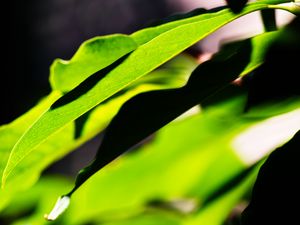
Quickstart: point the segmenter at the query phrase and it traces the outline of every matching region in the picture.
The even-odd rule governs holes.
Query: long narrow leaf
[[[226,9],[216,13],[215,16],[209,19],[180,26],[158,36],[154,39],[141,46],[129,56],[118,61],[89,78],[79,86],[60,99],[44,114],[40,118],[23,136],[17,143],[12,151],[2,177],[2,185],[4,185],[7,177],[18,163],[36,147],[52,134],[56,132],[100,103],[142,76],[148,73],[182,51],[208,35],[220,27],[241,16],[254,11],[267,8],[269,4],[255,3],[247,6],[241,14],[234,15]]]
[[[94,162],[88,167],[81,171],[77,178],[75,187],[73,191],[77,189],[83,182],[100,169],[115,158],[126,151],[131,147],[138,143],[192,107],[198,104],[217,91],[222,88],[245,71],[255,68],[262,63],[262,59],[261,55],[264,55],[264,51],[258,51],[263,44],[267,47],[265,40],[277,37],[278,33],[271,33],[256,37],[251,40],[247,40],[226,47],[210,61],[200,65],[192,74],[186,86],[181,88],[161,91],[155,91],[142,94],[135,97],[123,105],[120,111],[112,121],[107,129],[102,143]],[[253,57],[253,60],[250,59],[251,52]]]
[[[196,62],[192,57],[185,55],[180,55],[169,62],[159,69],[141,79],[138,83],[134,83],[120,94],[115,96],[107,101],[101,104],[87,114],[84,121],[81,121],[81,125],[79,128],[77,122],[69,124],[37,147],[33,154],[29,154],[16,168],[12,173],[7,181],[7,185],[5,189],[0,189],[0,211],[9,201],[10,197],[14,196],[18,192],[31,186],[37,179],[42,171],[52,163],[93,137],[104,129],[121,106],[126,101],[135,95],[142,92],[159,89],[180,87],[184,85],[191,72],[196,66]],[[28,112],[16,120],[9,124],[5,125],[0,128],[0,140],[1,144],[0,149],[0,172],[2,173],[9,156],[9,154],[13,146],[31,124],[60,96],[59,92],[55,91],[38,104]],[[17,185],[21,183],[24,185]]]

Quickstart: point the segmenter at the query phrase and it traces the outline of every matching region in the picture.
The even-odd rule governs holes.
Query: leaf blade
[[[29,129],[15,146],[12,151],[6,167],[3,173],[2,182],[3,186],[7,177],[18,163],[37,146],[42,142],[50,135],[55,133],[63,127],[83,114],[98,104],[136,80],[165,62],[188,47],[214,31],[223,25],[241,16],[254,11],[265,8],[269,5],[259,3],[250,5],[244,9],[243,13],[237,15],[233,15],[227,10],[221,11],[224,13],[211,19],[192,23],[178,27],[160,35],[154,39],[141,46],[135,51],[119,66],[113,69],[102,79],[91,88],[76,99],[64,105],[54,109],[52,108],[47,112]],[[162,48],[165,43],[169,43],[169,48]],[[179,40],[175,40],[173,36],[180,36]],[[158,50],[160,53],[158,56],[153,58],[152,54],[157,55]],[[140,61],[141,57],[146,57],[147,60]],[[122,79],[119,79],[122,73]]]
[[[209,61],[202,64],[193,72],[185,86],[181,88],[159,91],[154,91],[135,96],[124,104],[117,115],[113,119],[107,129],[100,147],[93,163],[84,169],[79,173],[75,183],[75,188],[69,193],[72,193],[87,179],[96,172],[115,158],[159,129],[195,105],[201,103],[208,97],[226,86],[231,81],[240,75],[249,70],[248,66],[253,67],[259,66],[262,62],[262,57],[257,57],[265,54],[265,51],[258,51],[265,42],[263,41],[277,37],[278,33],[272,33],[257,36],[257,37],[226,46]],[[250,49],[253,45],[254,50]]]
[[[68,61],[58,59],[54,61],[50,68],[50,82],[52,89],[61,91],[62,92],[67,92],[71,90],[77,86],[90,75],[104,68],[123,56],[136,49],[137,45],[133,39],[129,36],[120,34],[114,34],[116,35],[111,35],[93,38],[83,43],[79,48],[73,57]]]
[[[147,91],[181,86],[185,83],[187,78],[196,65],[196,61],[191,57],[183,54],[163,66],[152,73],[147,75],[137,83],[133,84],[120,94],[104,102],[88,113],[87,119],[83,122],[81,128],[77,127],[76,121],[69,124],[60,131],[50,137],[38,147],[33,153],[28,155],[16,168],[10,176],[7,182],[8,187],[10,188],[17,179],[21,180],[26,178],[26,182],[31,177],[38,177],[44,168],[93,137],[104,129],[123,103],[137,94]],[[15,121],[7,125],[0,127],[0,152],[7,155],[1,154],[0,167],[0,172],[2,173],[8,158],[10,152],[14,145],[22,135],[40,115],[43,112],[61,95],[51,94],[33,108],[27,113],[23,115]],[[3,195],[2,190],[0,190],[1,197]],[[6,187],[3,191],[7,191]]]

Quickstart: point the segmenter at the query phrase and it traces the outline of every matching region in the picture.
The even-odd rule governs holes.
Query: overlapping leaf
[[[240,156],[239,149],[233,144],[238,137],[249,132],[252,128],[266,123],[268,117],[256,117],[250,114],[242,113],[246,102],[246,95],[239,96],[240,90],[234,91],[230,87],[214,97],[217,99],[221,96],[228,96],[228,90],[234,97],[229,97],[223,101],[203,109],[203,112],[188,119],[172,123],[161,130],[149,145],[145,145],[143,150],[134,152],[127,155],[114,164],[106,168],[83,186],[73,197],[71,207],[61,219],[60,223],[75,225],[95,221],[118,221],[128,220],[148,208],[159,207],[155,202],[172,202],[175,198],[190,199],[195,200],[197,213],[188,214],[183,217],[179,216],[179,224],[193,224],[202,221],[210,221],[215,224],[221,224],[232,208],[250,186],[254,178],[254,173],[243,183],[243,179],[234,179],[248,167]],[[258,135],[265,140],[277,133],[282,134],[282,128],[277,124],[272,133],[261,130]],[[46,224],[42,217],[42,210],[40,209],[34,219],[40,224]],[[282,124],[294,121],[296,117],[287,113],[288,117],[282,117]],[[286,102],[296,108],[300,107],[299,102]],[[237,185],[242,180],[241,186],[231,189],[233,180]],[[294,131],[292,130],[285,140],[286,141],[293,136]],[[211,213],[215,213],[212,221]],[[48,210],[49,204],[43,209]],[[263,141],[258,139],[258,144]],[[258,160],[265,156],[261,155]],[[253,139],[248,139],[253,143]]]
[[[227,85],[241,74],[251,71],[262,63],[264,51],[259,51],[262,46],[266,48],[272,38],[276,37],[279,33],[270,33],[248,40],[230,45],[225,48],[211,60],[200,65],[192,74],[186,86],[181,88],[161,91],[153,91],[136,96],[124,104],[119,112],[113,120],[106,131],[103,141],[94,162],[80,173],[77,179],[75,189],[81,185],[88,177],[92,175],[108,163],[124,152],[186,111],[193,106],[198,104],[214,93]]]
[[[53,89],[58,90],[63,92],[67,92],[71,90],[77,86],[90,75],[104,68],[123,56],[129,53],[137,48],[137,44],[133,39],[126,35],[116,34],[118,35],[111,35],[102,37],[98,37],[91,39],[87,41],[81,45],[76,53],[70,61],[59,60],[55,60],[51,68],[50,81]]]
[[[68,92],[77,86],[91,75],[96,72],[108,66],[125,55],[136,49],[140,45],[145,44],[157,36],[181,25],[187,24],[200,19],[205,19],[215,16],[208,14],[202,15],[202,14],[211,12],[209,10],[199,9],[186,14],[175,16],[168,19],[168,23],[161,24],[160,26],[151,27],[143,29],[129,36],[130,35],[117,34],[100,37],[96,37],[84,42],[79,48],[73,57],[69,61],[60,59],[55,60],[50,69],[50,82],[53,89],[63,92]]]
[[[268,3],[260,2],[247,6],[241,14],[234,15],[225,9],[215,13],[211,14],[211,18],[207,19],[200,18],[190,23],[176,27],[158,36],[154,39],[139,47],[138,49],[128,56],[120,59],[110,66],[91,76],[76,88],[61,98],[45,113],[36,122],[24,135],[15,146],[11,154],[6,168],[3,174],[3,183],[16,165],[37,146],[52,134],[56,132],[100,103],[142,76],[154,69],[185,49],[214,31],[223,25],[247,13],[268,7]]]
[[[1,156],[0,165],[0,171],[2,174],[6,164],[11,150],[16,142],[36,119],[39,115],[45,111],[54,101],[60,97],[60,95],[58,92],[54,92],[44,99],[35,107],[21,117],[17,119],[9,125],[5,125],[0,128],[0,152]],[[20,178],[8,185],[6,190],[0,190],[0,199],[1,197],[0,206],[1,210],[13,195],[14,195],[15,191],[26,188],[28,186],[32,183],[37,179],[37,174],[30,174],[32,175],[25,178],[21,178],[23,186],[18,185],[20,182]],[[24,171],[24,167],[22,170]]]
[[[245,136],[253,135],[253,129],[256,132],[264,126],[272,127],[268,121],[262,121],[267,117],[276,115],[278,113],[284,113],[294,109],[291,113],[288,113],[281,117],[272,118],[272,124],[276,124],[272,143],[267,143],[260,139],[260,146],[261,154],[257,154],[252,161],[246,163],[251,164],[255,162],[277,146],[281,145],[289,139],[295,131],[299,130],[299,106],[299,96],[293,97],[286,101],[281,101],[277,104],[266,105],[262,108],[258,101],[252,101],[258,96],[263,97],[262,100],[270,100],[270,96],[265,95],[264,91],[258,89],[257,93],[250,93],[246,109],[251,111],[246,114],[242,114],[243,105],[240,100],[237,101],[235,107],[230,108],[235,101],[231,98],[227,105],[220,102],[213,110],[208,110],[213,118],[217,115],[216,120],[208,120],[208,124],[203,122],[203,118],[198,128],[203,129],[202,135],[208,129],[210,132],[210,126],[212,132],[196,138],[197,135],[190,135],[190,131],[194,129],[191,127],[196,125],[196,120],[191,120],[194,124],[190,124],[188,130],[185,134],[181,133],[182,137],[186,137],[185,143],[175,140],[171,147],[177,149],[174,155],[168,155],[169,158],[164,158],[154,157],[155,160],[150,160],[150,164],[145,163],[143,159],[148,161],[149,153],[145,153],[144,157],[139,158],[139,154],[143,155],[143,152],[127,156],[130,163],[134,162],[139,165],[128,170],[124,170],[130,173],[124,173],[120,172],[121,176],[116,176],[111,179],[105,178],[106,175],[96,175],[99,183],[91,183],[96,185],[88,186],[92,184],[87,183],[88,188],[83,190],[83,192],[79,192],[78,197],[80,204],[71,209],[72,215],[68,214],[62,218],[65,224],[75,224],[101,221],[101,224],[121,224],[118,222],[113,219],[117,214],[117,218],[123,219],[125,209],[128,218],[122,220],[122,224],[144,224],[151,223],[159,219],[163,224],[178,225],[180,224],[189,225],[201,223],[218,225],[222,223],[230,210],[248,188],[254,178],[255,172],[241,183],[236,181],[236,176],[239,177],[245,167],[240,161],[246,159],[241,155],[245,154],[245,149],[241,148],[238,142],[245,141]],[[71,104],[78,96],[81,100],[88,99],[89,95],[89,90],[95,90],[98,79],[105,79],[106,72],[114,74],[114,71],[129,72],[121,67],[129,61],[129,65],[133,64],[133,60],[137,58],[141,52],[146,50],[148,54],[147,45],[156,47],[160,51],[162,50],[155,44],[156,38],[163,43],[169,38],[168,33],[172,31],[174,36],[181,27],[190,29],[193,22],[196,28],[202,20],[208,20],[212,19],[214,26],[218,27],[218,21],[213,19],[219,16],[223,19],[232,20],[228,17],[222,17],[222,11],[215,13],[201,10],[187,16],[194,16],[190,18],[180,17],[178,21],[173,21],[173,18],[169,23],[158,26],[145,29],[130,36],[122,35],[117,35],[105,38],[97,38],[85,44],[69,62],[57,61],[52,68],[52,75],[56,78],[52,80],[52,85],[61,91],[66,92],[79,85],[83,80],[87,79],[84,83],[74,90],[71,94],[67,95],[61,100],[50,108],[50,112],[57,107],[64,107],[64,104]],[[28,187],[38,177],[38,173],[47,165],[51,162],[90,138],[105,126],[115,113],[122,103],[136,94],[148,90],[157,89],[161,88],[159,79],[149,78],[152,81],[158,81],[159,85],[141,85],[137,82],[131,87],[130,91],[124,91],[119,95],[115,95],[113,99],[106,101],[90,114],[90,117],[86,120],[82,127],[78,128],[75,123],[65,121],[57,124],[55,129],[46,132],[42,138],[38,136],[44,127],[43,124],[32,133],[27,137],[25,133],[25,143],[23,151],[21,143],[21,151],[14,158],[12,157],[13,162],[12,167],[8,167],[8,173],[3,172],[6,177],[9,173],[12,181],[8,187],[4,191],[0,191],[0,197],[1,199],[0,208],[4,206],[8,201],[20,188],[18,185],[21,181],[24,188]],[[210,89],[206,87],[209,91],[201,93],[196,93],[196,83],[202,81],[207,81],[206,78],[198,78],[193,76],[185,87],[175,90],[167,91],[164,93],[169,93],[167,98],[160,98],[161,106],[166,113],[175,106],[170,100],[177,96],[177,100],[182,100],[183,104],[182,110],[176,111],[172,111],[174,116],[160,118],[156,121],[146,121],[150,127],[146,132],[140,132],[139,137],[135,136],[127,142],[121,141],[121,151],[116,144],[117,155],[127,149],[139,140],[156,130],[176,117],[175,114],[181,114],[188,105],[194,105],[193,99],[199,100],[196,96],[205,95],[209,96],[213,92],[214,88]],[[0,131],[0,141],[4,139],[4,145],[1,147],[3,155],[3,161],[0,162],[0,173],[4,168],[4,163],[8,158],[8,153],[13,144],[22,136],[25,131],[43,112],[47,110],[50,106],[62,93],[56,92],[52,92],[54,93],[36,108],[12,124],[1,128]],[[172,206],[173,199],[179,196],[189,198],[192,196],[197,199],[197,212],[187,217],[175,216],[170,216],[164,213],[166,209],[161,210],[160,206],[152,203],[163,203],[163,208],[167,205]],[[251,51],[251,56],[245,54],[246,58],[251,57],[250,62],[234,67],[233,71],[238,70],[240,75],[244,75],[256,68],[263,62],[264,51],[256,49],[267,47],[270,42],[266,41],[267,38],[257,38],[252,40],[252,47],[257,46]],[[151,70],[169,57],[172,57],[178,49],[183,49],[194,41],[191,39],[181,45],[176,46],[175,42],[170,43],[176,47],[171,47],[171,53],[166,51],[162,51],[164,56],[149,66],[140,64],[144,68],[130,71],[139,75],[129,78],[119,86],[117,85],[110,90],[111,94],[107,93],[104,96],[100,97],[101,101],[114,93],[118,90],[144,74],[146,70]],[[35,215],[29,220],[19,221],[18,225],[27,223],[44,224],[40,219],[44,206],[40,206]],[[115,157],[115,152],[111,154],[103,152],[108,155],[98,161],[99,165],[94,168],[96,170],[104,165]],[[112,48],[113,54],[106,58],[104,53],[109,50],[110,44],[115,41],[119,47],[124,43],[121,49]],[[67,107],[66,115],[70,121],[78,117],[78,112],[74,114],[72,113],[78,109],[72,109]],[[270,0],[268,1],[261,1],[255,6],[263,8],[267,8],[266,4],[287,2],[278,0],[274,1]],[[124,163],[122,160],[115,166],[118,168],[109,168],[103,172],[108,174],[119,169],[123,169]],[[127,185],[121,193],[113,188],[111,190],[107,188],[114,184],[121,186],[122,182]],[[168,138],[168,144],[163,144],[157,145],[157,141],[153,143],[161,151],[170,146],[170,135]],[[36,151],[37,154],[31,154],[23,160],[23,158],[34,146],[38,146],[41,152]],[[209,98],[205,105],[210,105],[211,101],[214,103],[229,97],[226,93],[223,98],[215,99]],[[288,94],[299,94],[299,90],[293,83]],[[56,114],[55,113],[49,118],[48,122],[53,123],[54,115],[63,117],[64,109]],[[135,190],[137,186],[144,188],[145,193],[137,191],[137,196],[132,199],[129,198],[136,194]],[[222,137],[218,141],[211,143],[212,138],[217,132]],[[104,199],[104,206],[91,210],[92,204],[99,206],[99,202]],[[219,80],[220,81],[209,85],[219,87],[228,81]],[[157,212],[149,215],[143,212],[149,208],[153,209],[153,206]],[[103,192],[99,199],[94,196],[98,197],[99,185],[106,185],[106,189],[100,188]],[[128,57],[128,53],[137,48],[138,43],[142,51],[138,49],[137,52]],[[109,76],[108,81],[104,82],[104,87],[109,87],[114,84],[109,80]],[[272,100],[277,99],[272,97],[284,97],[281,95],[276,95],[276,90],[271,93]],[[119,133],[109,129],[107,135],[114,136]],[[98,49],[93,47],[91,43],[96,43],[105,47]],[[284,5],[277,8],[289,10],[291,9],[289,5]],[[280,135],[277,135],[279,125],[278,120],[282,121]],[[20,174],[25,175],[27,180],[23,183],[19,176]],[[106,138],[106,145],[111,147],[113,142]],[[147,112],[153,110],[152,104],[145,108]],[[102,69],[100,73],[89,78],[92,73]],[[279,34],[271,33],[268,37],[272,39]],[[224,53],[221,58],[231,57],[231,54]],[[154,174],[149,174],[150,178],[143,176],[148,173],[147,168]],[[88,109],[84,107],[77,110],[85,113]],[[204,163],[200,166],[197,160],[205,159]],[[108,112],[107,117],[99,117],[98,115]],[[243,13],[247,13],[254,9],[247,11],[252,6],[248,6]],[[226,111],[220,110],[223,106],[230,107]],[[122,116],[116,118],[117,123],[123,120]],[[235,113],[229,115],[228,111],[236,109]],[[184,153],[180,152],[184,148],[191,150]],[[130,161],[132,156],[141,161]],[[191,36],[200,34],[196,32],[189,32]],[[178,180],[184,181],[178,187],[174,187],[178,184]],[[159,92],[152,92],[143,96],[150,96],[154,93],[161,93]],[[184,101],[180,97],[189,96],[190,102],[183,97]],[[165,87],[172,84],[168,81],[164,83]],[[69,141],[68,146],[59,140]],[[89,194],[95,199],[85,199]],[[53,155],[53,148],[60,150]],[[137,97],[131,100],[135,106]],[[158,177],[157,186],[152,184],[155,179],[155,183]],[[100,215],[100,219],[93,219],[96,215]],[[279,68],[277,62],[275,61],[275,68]],[[170,168],[165,169],[166,164],[170,165]],[[87,196],[86,190],[92,190]],[[40,204],[45,205],[48,211],[49,204]],[[128,174],[132,174],[129,177],[129,183],[127,182]],[[125,133],[131,134],[126,129],[124,129]],[[163,104],[165,99],[169,104]],[[129,107],[126,103],[123,109]],[[207,108],[201,118],[207,113]],[[237,155],[242,158],[237,161]],[[235,182],[235,188],[233,188],[232,182]],[[95,125],[94,120],[97,120],[97,127]],[[112,196],[112,203],[110,199],[105,199]],[[203,15],[198,15],[198,13],[207,13]],[[282,85],[274,87],[280,89]],[[185,167],[188,163],[192,167]],[[48,137],[51,133],[55,133],[49,138]],[[182,83],[175,81],[176,85]],[[34,140],[36,136],[41,139]],[[190,141],[190,145],[186,146],[188,141]],[[146,58],[151,59],[146,53]],[[156,73],[158,78],[161,73]],[[69,78],[74,74],[74,79]],[[48,139],[43,143],[43,138]],[[158,168],[155,168],[156,163],[158,163]],[[130,112],[128,117],[132,119]],[[252,128],[251,125],[259,125]],[[203,141],[203,143],[199,143],[199,139]],[[209,175],[213,179],[207,179]],[[135,165],[129,163],[124,165]],[[85,50],[92,50],[86,53]],[[158,94],[159,97],[167,95],[162,95]],[[292,59],[292,64],[296,64]],[[39,162],[34,166],[34,162]],[[13,167],[18,164],[16,169]],[[28,171],[24,172],[25,167]],[[229,95],[233,95],[236,93],[231,93]],[[33,129],[37,128],[35,124]],[[270,6],[273,8],[278,6]],[[263,72],[269,71],[265,69]],[[266,79],[270,79],[269,75]],[[95,100],[93,104],[97,104]],[[284,60],[289,62],[289,59]],[[287,93],[286,90],[282,93]],[[252,143],[246,146],[251,146]],[[87,177],[94,173],[92,172]],[[92,195],[97,192],[97,195]],[[96,58],[100,55],[102,57]],[[89,107],[93,108],[91,104]],[[49,114],[47,111],[45,115]],[[204,147],[206,150],[202,151]],[[177,179],[171,180],[175,177]],[[140,182],[133,182],[137,180]],[[102,222],[107,220],[109,222]],[[116,205],[120,206],[116,208]]]
[[[186,55],[180,55],[169,62],[159,69],[148,75],[143,79],[127,88],[122,94],[114,97],[89,112],[80,128],[77,122],[70,124],[47,140],[38,147],[34,153],[25,158],[11,175],[8,181],[7,186],[4,190],[0,190],[1,200],[1,209],[9,201],[10,197],[14,195],[19,191],[31,186],[38,178],[42,170],[58,159],[88,140],[104,129],[123,103],[135,95],[146,91],[164,88],[179,87],[185,84],[188,76],[196,65],[195,60]],[[4,126],[0,128],[1,152],[0,169],[2,173],[10,152],[13,146],[31,124],[38,118],[40,114],[60,96],[59,92],[55,91],[42,101],[38,105],[18,119],[10,124]],[[22,186],[17,184],[21,182]]]

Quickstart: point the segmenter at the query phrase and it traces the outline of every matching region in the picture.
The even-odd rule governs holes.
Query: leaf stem
[[[300,15],[300,0],[295,0],[295,2],[291,2],[285,3],[274,5],[269,5],[268,8],[271,9],[280,9],[288,11],[296,15]]]

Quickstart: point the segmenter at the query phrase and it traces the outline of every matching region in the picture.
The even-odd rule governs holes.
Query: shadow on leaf
[[[236,13],[240,13],[248,1],[249,0],[226,0],[228,6],[232,11],[232,12]]]
[[[300,19],[295,19],[284,31],[275,43],[272,44],[266,56],[264,65],[257,69],[256,73],[251,76],[247,76],[246,83],[248,82],[249,90],[249,95],[246,108],[246,112],[253,107],[272,101],[277,101],[286,99],[292,96],[300,96],[299,79],[299,71],[298,67],[299,61],[300,43]]]
[[[133,146],[173,120],[192,107],[204,101],[217,92],[230,84],[230,82],[237,78],[249,62],[252,48],[250,39],[236,44],[228,45],[219,53],[213,57],[213,59],[202,64],[197,67],[192,74],[187,84],[183,88],[155,91],[139,94],[128,101],[122,106],[118,114],[113,118],[106,131],[101,145],[93,163],[89,166],[80,171],[77,177],[75,187],[69,194],[70,195],[83,183],[91,176],[100,169]]]
[[[71,91],[67,93],[62,97],[55,102],[51,107],[51,110],[53,110],[60,107],[65,105],[77,99],[86,93],[92,88],[111,71],[118,66],[123,63],[123,61],[130,55],[128,54],[119,59],[115,62],[107,67],[94,74],[89,77],[78,86]]]

